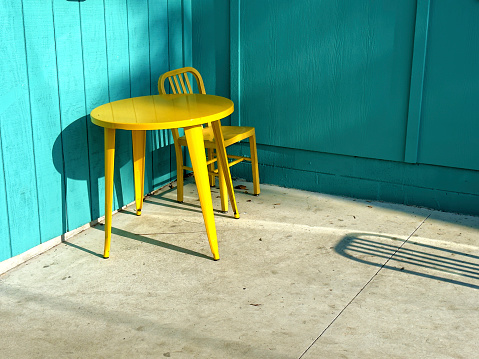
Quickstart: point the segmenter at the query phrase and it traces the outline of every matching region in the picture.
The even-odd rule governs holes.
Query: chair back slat
[[[187,91],[183,80],[183,76],[187,77],[187,74],[185,73],[183,74],[178,74],[178,75],[182,89],[184,94],[190,93],[192,93]]]
[[[187,74],[185,74],[185,79],[189,92],[189,93],[193,93],[192,87],[191,85]]]
[[[180,94],[182,94],[180,86],[178,82],[177,76],[173,76],[174,81],[176,86],[177,92]]]
[[[173,94],[177,94],[175,87],[175,86],[171,77],[168,77],[168,78]],[[163,92],[160,91],[160,93],[165,93],[166,95],[166,92],[164,88],[164,83],[162,86]]]
[[[194,93],[193,88],[188,77],[188,73],[192,74],[196,81],[199,93],[202,94],[206,94],[204,85],[203,80],[199,72],[195,69],[191,67],[186,67],[184,68],[176,69],[163,74],[159,79],[158,84],[158,89],[160,94],[165,94],[169,93],[166,91],[165,84],[166,79],[168,79],[171,89],[172,94],[190,94]]]

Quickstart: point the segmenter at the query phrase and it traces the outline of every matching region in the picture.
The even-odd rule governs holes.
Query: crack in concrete
[[[332,325],[342,314],[351,304],[362,292],[374,279],[379,273],[389,262],[402,248],[409,240],[419,229],[426,221],[430,217],[430,213],[414,230],[382,265],[377,271],[366,283],[359,291],[347,304],[336,316],[310,345],[299,357],[298,359],[301,359],[313,346]]]

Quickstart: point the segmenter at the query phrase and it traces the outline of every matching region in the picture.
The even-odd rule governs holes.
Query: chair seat
[[[225,148],[231,145],[247,138],[254,135],[255,131],[254,127],[236,126],[223,126],[221,127],[223,134]],[[206,127],[202,129],[205,142],[205,148],[215,148],[215,144],[213,132],[211,127]],[[182,147],[187,145],[185,136],[179,137],[179,142]]]

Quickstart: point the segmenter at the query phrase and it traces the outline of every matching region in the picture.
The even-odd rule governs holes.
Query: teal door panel
[[[424,82],[424,93],[419,145],[418,162],[428,164],[479,170],[479,151],[478,147],[479,117],[479,1],[475,0],[431,0],[429,29]]]
[[[243,0],[240,5],[239,77],[241,124],[255,126],[259,143],[284,147],[399,161],[404,157],[410,77],[416,9],[416,1],[370,0],[333,1],[309,0],[294,1],[280,0],[261,1]]]

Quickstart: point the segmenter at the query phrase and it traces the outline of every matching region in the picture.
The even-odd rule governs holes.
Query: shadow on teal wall
[[[56,0],[45,2],[24,0],[17,2],[1,2],[0,49],[5,55],[0,63],[0,166],[3,173],[0,177],[0,230],[0,261],[22,253],[40,244],[97,219],[104,212],[103,130],[90,122],[89,114],[92,109],[104,103],[133,96],[157,94],[157,78],[171,67],[191,65],[191,22],[191,6],[188,0],[163,0],[159,1],[137,0],[74,1]],[[163,131],[151,132],[147,138],[147,160],[145,191],[150,191],[172,180],[176,175],[171,165],[174,161],[169,133]],[[118,131],[116,153],[114,207],[118,208],[133,201],[133,182],[131,156],[131,134],[125,131]]]

